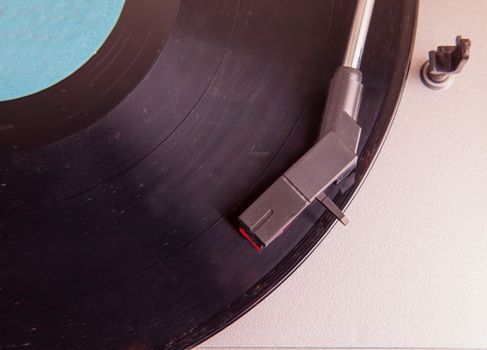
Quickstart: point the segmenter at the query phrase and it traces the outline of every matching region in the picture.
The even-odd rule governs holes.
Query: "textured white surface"
[[[337,226],[305,263],[281,286],[264,301],[245,316],[205,343],[203,347],[438,347],[487,348],[487,42],[487,0],[458,1],[422,0],[414,55],[409,78],[396,119],[380,155],[368,178],[346,213],[352,222],[346,227]],[[472,58],[449,91],[435,92],[424,87],[418,77],[418,72],[429,51],[439,44],[452,44],[457,33],[472,40]]]

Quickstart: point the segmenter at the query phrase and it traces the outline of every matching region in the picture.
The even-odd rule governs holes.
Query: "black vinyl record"
[[[315,142],[329,82],[336,67],[340,65],[354,11],[353,0],[253,0],[128,0],[113,32],[97,54],[79,70],[55,86],[31,96],[0,103],[0,329],[0,349],[121,349],[184,348],[194,346],[235,320],[262,299],[299,265],[328,232],[335,219],[319,205],[312,205],[274,244],[257,253],[237,231],[237,216]],[[342,208],[349,202],[371,165],[391,123],[407,75],[416,24],[417,3],[413,0],[377,0],[363,58],[364,94],[358,123],[363,127],[356,184],[344,194],[336,192],[335,200]]]

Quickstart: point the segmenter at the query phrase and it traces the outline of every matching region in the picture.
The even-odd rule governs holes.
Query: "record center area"
[[[1,37],[0,52],[0,101],[10,100],[33,94],[54,85],[76,71],[94,55],[109,35],[116,23],[121,13],[125,0],[72,1],[68,0],[45,0],[41,2],[34,0],[5,0],[0,3],[0,33]]]

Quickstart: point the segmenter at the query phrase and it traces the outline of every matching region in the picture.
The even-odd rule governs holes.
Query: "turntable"
[[[266,297],[292,273],[328,234],[336,221],[355,221],[345,210],[367,176],[386,137],[400,101],[412,56],[418,6],[416,0],[303,1],[190,0],[117,0],[106,6],[105,39],[99,36],[94,55],[81,56],[81,49],[66,51],[67,68],[62,72],[60,49],[41,65],[62,75],[36,81],[34,74],[39,74],[40,57],[27,85],[7,77],[0,104],[0,311],[0,348],[51,349],[178,349],[194,347],[232,323]],[[7,19],[16,4],[7,1],[3,10]],[[425,76],[434,78],[433,60]],[[77,36],[65,29],[66,41]],[[28,19],[27,4],[19,13]],[[31,5],[31,11],[44,11]],[[463,47],[458,41],[455,53]]]

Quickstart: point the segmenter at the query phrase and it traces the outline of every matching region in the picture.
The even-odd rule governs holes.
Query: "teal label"
[[[72,74],[91,58],[106,40],[116,23],[122,10],[124,0],[0,0],[0,101],[10,100],[36,93],[57,83]]]

